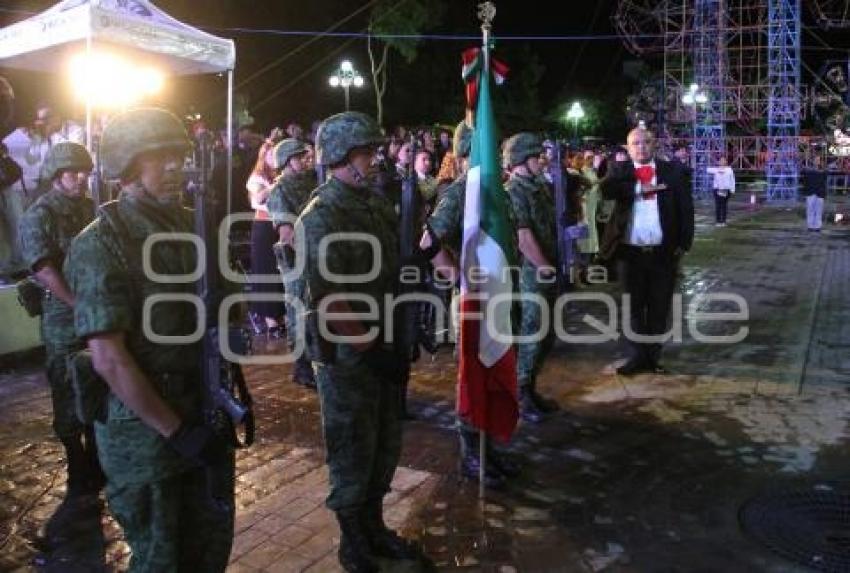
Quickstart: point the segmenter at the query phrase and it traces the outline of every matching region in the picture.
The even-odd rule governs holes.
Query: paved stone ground
[[[453,420],[454,366],[450,347],[416,365],[412,401],[417,420],[408,424],[402,463],[388,502],[389,521],[420,541],[439,570],[501,572],[695,572],[784,572],[804,570],[764,549],[742,533],[737,514],[743,502],[763,491],[841,482],[848,472],[848,390],[850,323],[850,232],[829,225],[821,235],[806,233],[800,209],[756,208],[735,202],[726,229],[711,226],[708,204],[700,206],[697,242],[681,268],[685,319],[695,318],[693,310],[734,311],[732,304],[704,299],[706,293],[733,292],[745,297],[750,313],[748,338],[734,345],[699,344],[685,327],[682,342],[665,346],[665,362],[673,375],[624,378],[612,374],[615,363],[626,355],[621,341],[592,345],[558,343],[540,379],[541,392],[556,397],[564,410],[537,427],[521,426],[506,452],[525,464],[524,474],[502,492],[490,492],[485,502],[476,500],[477,487],[458,478]],[[246,374],[258,402],[259,444],[237,456],[237,530],[230,571],[338,571],[335,554],[339,531],[322,503],[327,488],[315,395],[289,384],[285,368],[250,367]],[[127,550],[108,515],[80,524],[78,542],[49,556],[39,552],[38,533],[62,497],[62,453],[49,428],[49,399],[43,375],[30,357],[7,361],[0,375],[0,571],[114,571],[126,568]],[[585,313],[604,319],[601,304],[583,302],[568,306],[568,332],[590,332],[582,320]],[[734,333],[741,323],[701,323],[701,331],[713,335]],[[384,570],[415,570],[413,566],[385,563]],[[617,292],[604,284],[592,290]]]

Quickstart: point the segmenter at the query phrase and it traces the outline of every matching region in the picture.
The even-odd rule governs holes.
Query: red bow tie
[[[643,185],[650,184],[655,174],[654,168],[650,165],[646,165],[635,168],[635,172],[637,180]]]

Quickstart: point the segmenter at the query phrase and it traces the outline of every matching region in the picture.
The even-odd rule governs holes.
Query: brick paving
[[[736,514],[743,501],[771,486],[807,484],[846,476],[850,402],[847,389],[850,294],[850,233],[829,225],[821,235],[806,234],[799,209],[749,208],[741,202],[732,204],[729,228],[711,226],[710,205],[701,205],[695,249],[684,261],[682,286],[686,304],[703,294],[727,291],[741,294],[750,306],[749,336],[739,344],[714,347],[698,343],[686,333],[682,343],[666,345],[665,362],[674,375],[622,378],[612,375],[612,365],[623,356],[623,344],[558,345],[540,378],[541,391],[558,399],[564,410],[536,428],[522,425],[506,452],[525,466],[523,474],[504,491],[489,492],[485,503],[476,500],[477,486],[459,478],[453,413],[454,369],[450,347],[416,365],[412,380],[414,421],[407,425],[402,463],[387,502],[389,522],[420,542],[439,570],[499,572],[761,571],[782,573],[800,570],[753,543],[741,533]],[[236,533],[229,572],[339,571],[335,554],[340,532],[323,502],[327,487],[315,394],[288,383],[285,370],[260,365],[245,371],[257,403],[259,434],[257,445],[238,454]],[[49,428],[49,400],[45,380],[32,359],[19,359],[0,368],[0,571],[121,571],[129,556],[115,523],[107,516],[82,528],[79,543],[60,554],[43,555],[39,549],[38,534],[62,497],[62,453]],[[583,312],[599,315],[598,307],[568,308],[571,332],[581,331]],[[714,335],[734,330],[735,325],[717,323],[702,329]],[[731,310],[720,303],[705,303],[700,310]],[[400,570],[399,564],[384,563],[384,571]]]

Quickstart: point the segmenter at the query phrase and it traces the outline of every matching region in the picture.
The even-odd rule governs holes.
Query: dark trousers
[[[630,295],[630,305],[629,318],[632,332],[643,335],[659,335],[666,332],[676,275],[676,265],[672,256],[663,247],[633,247],[623,245],[621,249],[620,276],[625,294]],[[657,364],[661,350],[661,343],[645,343],[629,340],[634,354],[633,358],[648,364]]]
[[[279,272],[272,245],[277,241],[277,235],[271,221],[265,220],[253,220],[251,228],[251,274],[279,276]],[[251,283],[251,293],[261,293],[280,294],[279,300],[265,301],[255,301],[251,303],[251,311],[263,318],[267,317],[280,320],[284,315],[284,306],[283,287],[281,282],[256,282]]]
[[[727,206],[730,194],[726,190],[726,197],[719,195],[717,190],[714,191],[715,204],[716,222],[719,223],[725,223],[727,216]]]

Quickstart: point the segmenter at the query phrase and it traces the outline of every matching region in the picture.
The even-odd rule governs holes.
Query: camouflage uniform
[[[391,203],[371,189],[365,175],[349,162],[349,151],[356,147],[373,148],[384,139],[373,119],[359,112],[347,112],[325,119],[317,133],[317,158],[320,164],[336,168],[344,166],[360,178],[357,185],[350,185],[333,176],[316,189],[311,200],[297,221],[297,228],[304,233],[306,299],[311,316],[309,330],[318,332],[320,302],[327,296],[344,294],[365,297],[377,303],[378,313],[376,320],[362,321],[365,328],[378,327],[380,334],[369,350],[361,351],[346,343],[321,342],[321,351],[312,354],[317,378],[330,483],[327,506],[336,512],[341,532],[339,561],[347,571],[378,571],[373,555],[402,559],[415,558],[416,552],[409,544],[386,527],[383,520],[383,498],[387,494],[400,457],[402,438],[399,396],[401,360],[384,341],[383,323],[387,309],[386,298],[394,294],[399,274],[399,242],[397,218]],[[343,275],[365,275],[378,265],[377,274],[365,282],[351,282],[324,276],[320,269],[319,246],[322,239],[333,233],[363,233],[375,238],[380,246],[379,252],[373,253],[371,245],[363,241],[337,240],[328,245],[321,261],[330,272]],[[363,301],[346,299],[353,313],[363,313],[369,308]]]
[[[299,216],[306,205],[311,193],[318,186],[314,170],[281,176],[277,179],[270,193],[267,204],[273,224],[276,229],[285,224],[293,224],[294,220]],[[278,242],[275,246],[275,254],[282,276],[288,276],[284,281],[286,296],[299,300],[303,300],[304,283],[303,274],[294,278],[291,273],[292,269],[284,255],[283,246]],[[286,324],[287,338],[290,349],[295,348],[299,322],[295,305],[286,303]],[[309,360],[305,355],[297,359],[295,366],[296,381],[299,381],[299,376],[304,376],[307,383],[311,386],[312,380],[306,380],[309,376]]]
[[[534,423],[541,421],[543,414],[558,409],[556,404],[538,395],[535,389],[536,377],[554,342],[554,308],[557,291],[555,276],[541,278],[535,265],[523,256],[520,274],[520,291],[523,296],[536,295],[544,299],[528,300],[522,299],[519,335],[528,336],[539,333],[544,312],[549,316],[549,326],[542,341],[517,344],[517,375],[520,394],[520,411],[524,420]],[[506,187],[511,199],[518,229],[529,229],[546,260],[553,265],[557,259],[557,237],[554,199],[543,177],[527,171],[524,175],[518,170],[513,170]],[[529,158],[541,156],[543,149],[542,140],[533,133],[521,132],[505,140],[503,151],[503,164],[508,170],[526,163]]]
[[[132,551],[131,572],[188,571],[217,572],[226,569],[233,536],[233,450],[216,466],[199,467],[178,454],[159,433],[145,423],[113,394],[109,393],[107,422],[95,424],[100,457],[107,479],[106,495],[109,506],[122,528]],[[175,344],[151,342],[142,329],[142,308],[147,297],[158,295],[195,294],[195,283],[154,282],[142,271],[142,247],[146,238],[156,233],[193,232],[192,213],[175,202],[158,201],[137,183],[126,184],[118,200],[102,206],[95,221],[79,235],[70,248],[65,274],[76,296],[74,318],[77,335],[84,338],[101,333],[122,332],[130,355],[158,393],[183,421],[201,420],[202,382],[198,375],[201,356],[201,343]],[[109,178],[122,175],[140,150],[188,149],[188,142],[178,119],[163,110],[141,109],[118,116],[107,127],[102,140],[104,170]],[[162,337],[193,333],[197,319],[193,304],[166,299],[150,307],[150,329]],[[159,274],[180,275],[191,273],[196,267],[197,253],[193,245],[184,241],[157,241],[151,252],[152,269]]]
[[[549,329],[545,338],[541,341],[517,345],[517,369],[518,383],[521,387],[527,385],[534,386],[535,379],[545,358],[552,346],[554,339],[553,311],[557,292],[555,277],[550,281],[540,280],[537,274],[537,268],[523,257],[519,285],[522,294],[538,294],[546,300],[547,307],[543,308],[535,302],[522,300],[519,336],[527,336],[540,331],[542,311],[550,314]],[[551,263],[557,260],[556,253],[556,234],[554,201],[547,185],[537,178],[514,174],[510,178],[506,186],[510,196],[518,229],[527,228],[532,232],[545,258]]]
[[[53,405],[53,428],[66,450],[68,467],[68,496],[98,491],[103,477],[97,462],[97,455],[92,428],[84,426],[76,417],[73,396],[66,366],[67,356],[81,346],[74,333],[73,310],[58,297],[45,290],[42,299],[41,333],[46,352],[46,369]],[[55,186],[49,192],[38,199],[25,213],[20,222],[19,233],[22,256],[27,267],[34,271],[44,261],[61,274],[64,259],[73,238],[92,220],[94,207],[92,201],[84,196],[70,196]],[[43,165],[42,175],[46,181],[51,181],[64,170],[80,172],[89,171],[93,168],[91,158],[85,148],[75,143],[59,143],[52,148]]]
[[[352,347],[346,344],[338,344],[331,359],[319,362],[317,371],[324,432],[330,470],[331,492],[326,503],[333,511],[364,504],[371,499],[382,498],[388,491],[401,451],[401,424],[398,411],[397,388],[393,381],[383,380],[376,376]],[[306,241],[306,282],[310,311],[314,313],[318,303],[324,296],[334,293],[361,293],[373,296],[383,310],[384,296],[393,294],[398,270],[398,240],[396,216],[389,203],[367,189],[354,189],[333,178],[318,188],[315,197],[301,215]],[[382,259],[379,276],[367,283],[350,285],[330,282],[319,274],[317,257],[319,241],[326,235],[338,232],[372,233],[380,242]],[[338,241],[328,248],[325,261],[330,272],[352,275],[368,273],[373,264],[368,244],[361,242],[346,243]],[[366,310],[351,301],[353,312]],[[383,325],[383,311],[380,319],[374,325]]]
[[[85,197],[69,197],[59,190],[53,189],[36,201],[26,212],[20,223],[19,232],[22,251],[26,265],[32,269],[40,261],[49,259],[61,273],[64,258],[72,240],[93,218],[94,207],[92,201]],[[41,318],[41,332],[46,351],[48,380],[51,388],[54,414],[53,428],[60,438],[76,436],[81,432],[82,426],[74,414],[72,394],[66,376],[65,360],[67,355],[78,348],[73,325],[73,310],[46,290],[42,300],[43,314]]]

